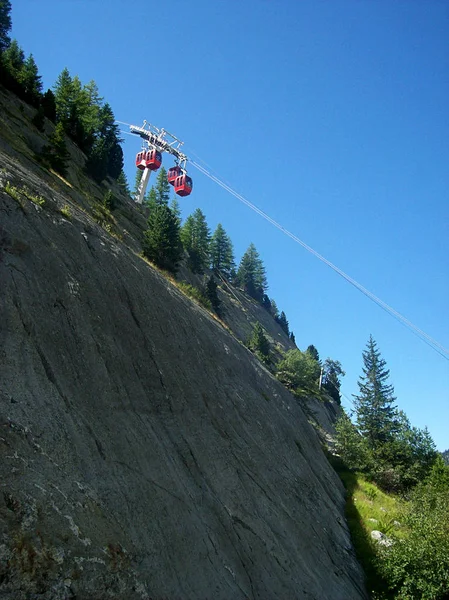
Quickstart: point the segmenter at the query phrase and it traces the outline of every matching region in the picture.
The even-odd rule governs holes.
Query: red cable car
[[[174,185],[175,181],[178,176],[182,175],[182,169],[178,166],[174,166],[168,170],[167,177],[168,182],[172,185]]]
[[[143,150],[136,155],[136,167],[139,169],[144,170],[146,166],[145,164],[144,155],[146,154]]]
[[[157,170],[161,166],[162,160],[162,156],[161,152],[153,148],[144,153],[145,167],[153,171]]]
[[[191,192],[193,187],[193,183],[191,178],[184,173],[176,178],[174,183],[174,187],[175,193],[181,196],[188,196]]]

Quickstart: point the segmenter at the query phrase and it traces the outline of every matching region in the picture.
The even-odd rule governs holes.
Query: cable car
[[[144,157],[146,153],[147,152],[141,151],[136,156],[136,167],[139,169],[144,170],[146,166]]]
[[[178,166],[174,166],[168,170],[167,177],[168,182],[172,185],[174,185],[175,181],[178,176],[182,175],[182,169]]]
[[[191,192],[193,187],[193,183],[191,178],[184,173],[184,174],[178,176],[174,183],[174,192],[180,196],[188,196]]]
[[[153,148],[144,153],[145,155],[145,167],[153,171],[157,170],[161,166],[162,160],[162,155],[160,151]]]

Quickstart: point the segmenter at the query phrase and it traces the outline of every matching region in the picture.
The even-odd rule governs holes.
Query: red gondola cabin
[[[182,171],[180,167],[178,166],[174,166],[168,170],[167,177],[168,182],[172,185],[174,185],[175,181],[178,176],[182,175]]]
[[[185,174],[182,174],[175,179],[174,186],[175,193],[181,196],[188,196],[191,192],[193,187],[193,183],[191,178]]]
[[[137,154],[136,159],[136,167],[142,170],[148,168],[153,171],[157,170],[161,165],[162,161],[162,157],[161,152],[155,149],[151,149],[147,151],[142,151]]]
[[[146,153],[147,152],[141,151],[136,156],[136,167],[142,170],[144,170],[146,165],[145,166],[145,161],[144,157]]]

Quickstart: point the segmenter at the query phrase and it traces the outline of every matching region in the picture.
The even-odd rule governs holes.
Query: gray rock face
[[[57,186],[53,188],[2,152],[0,180],[0,597],[5,600],[120,599],[339,599],[366,598],[362,571],[356,562],[344,516],[344,490],[323,454],[318,437],[295,400],[234,337],[132,251],[99,228]],[[43,208],[22,196],[18,202],[2,189],[8,180],[20,187],[26,178],[29,189],[47,199]],[[71,208],[70,219],[55,209],[66,202]]]

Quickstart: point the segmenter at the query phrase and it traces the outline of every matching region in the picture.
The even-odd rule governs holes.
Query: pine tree
[[[117,183],[121,192],[126,196],[130,196],[130,191],[126,175],[124,171],[122,169],[117,179]]]
[[[43,109],[45,116],[53,122],[56,122],[56,108],[55,97],[51,89],[48,89],[44,94],[41,99],[41,105]]]
[[[11,4],[10,0],[0,0],[0,53],[4,52],[7,49],[11,42],[9,35],[8,35],[11,29],[12,23],[10,14],[11,12]]]
[[[268,286],[266,278],[265,268],[261,259],[253,243],[251,243],[241,260],[235,279],[235,284],[241,287],[252,297],[262,303],[263,296]]]
[[[219,223],[216,228],[210,242],[210,265],[212,269],[220,273],[229,279],[231,279],[232,273],[235,269],[235,262],[232,242],[221,224]]]
[[[346,375],[342,368],[340,362],[327,358],[324,363],[323,368],[323,374],[322,385],[323,387],[331,397],[334,400],[339,404],[341,404],[340,389],[341,385],[340,376]],[[309,345],[308,352],[310,347],[315,348]],[[317,350],[316,353],[318,355]]]
[[[307,353],[319,363],[320,363],[320,359],[318,351],[314,345],[309,345],[306,350]]]
[[[63,124],[64,128],[68,125],[72,110],[73,94],[72,79],[67,68],[64,68],[57,79],[54,88],[54,93],[56,109],[56,115],[57,121]]]
[[[252,334],[248,342],[248,346],[251,350],[257,354],[260,359],[264,362],[268,362],[269,358],[270,351],[270,347],[269,342],[260,323],[256,322],[253,329]]]
[[[49,144],[43,147],[42,152],[42,156],[45,162],[49,163],[49,166],[62,175],[66,175],[67,167],[69,156],[66,146],[64,130],[62,123],[58,123],[49,139]]]
[[[276,303],[274,299],[272,298],[270,302],[271,306],[270,308],[270,312],[276,322],[279,317],[279,311]]]
[[[171,201],[170,206],[170,208],[175,216],[178,222],[178,225],[181,226],[182,219],[181,218],[181,210],[179,202],[175,196]]]
[[[181,229],[181,240],[184,248],[188,254],[188,267],[195,273],[202,273],[209,263],[209,253],[210,231],[206,221],[206,217],[200,209],[196,209],[194,213],[188,217]]]
[[[390,440],[397,426],[394,390],[393,386],[387,383],[389,376],[389,371],[386,367],[386,361],[381,356],[374,339],[370,336],[366,349],[363,353],[363,374],[358,380],[359,396],[354,394],[357,426],[360,432],[368,441],[370,448],[374,450],[384,443]]]
[[[25,56],[23,51],[16,40],[14,39],[1,55],[2,63],[2,67],[5,72],[6,78],[6,83],[9,88],[16,92],[20,86],[19,81],[19,76],[25,61]]]
[[[35,106],[38,106],[42,90],[42,86],[41,77],[38,73],[38,68],[31,53],[30,56],[25,60],[21,69],[18,75],[18,80],[23,89],[24,99],[31,104]]]
[[[220,312],[220,308],[221,302],[218,296],[217,289],[217,284],[212,274],[207,281],[206,286],[206,290],[205,294],[210,302],[214,310],[218,315]]]
[[[182,255],[182,246],[180,240],[180,233],[177,219],[168,206],[160,204],[152,207],[148,220],[148,228],[144,234],[143,252],[146,257],[160,267],[172,272],[176,272],[178,264]]]
[[[159,170],[157,175],[155,187],[156,197],[156,202],[159,204],[164,204],[168,206],[171,188],[171,187],[167,179],[167,171],[162,165]]]
[[[277,367],[278,373],[278,378],[289,388],[299,393],[305,392],[317,392],[318,386],[320,368],[316,360],[311,357],[307,352],[302,352],[298,349],[293,349],[286,352],[284,359],[278,363]]]
[[[296,345],[295,335],[294,335],[293,331],[291,331],[289,337],[292,342]]]
[[[277,318],[277,322],[285,333],[287,334],[285,335],[289,335],[289,325],[284,311],[282,311],[278,319]]]

